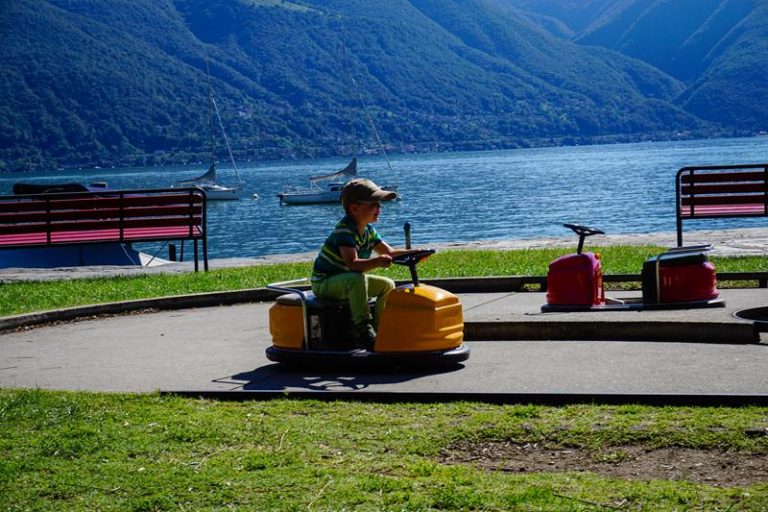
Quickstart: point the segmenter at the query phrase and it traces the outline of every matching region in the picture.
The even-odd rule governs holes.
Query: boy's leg
[[[368,296],[377,298],[375,308],[374,324],[378,329],[379,322],[385,305],[387,294],[395,288],[395,284],[392,279],[380,276],[372,275],[367,276],[368,288]]]
[[[358,272],[345,272],[324,279],[318,282],[312,282],[312,289],[316,296],[322,298],[328,298],[342,300],[348,299],[353,324],[358,325],[362,325],[369,322],[371,318],[367,303],[368,297],[365,275]]]
[[[353,323],[358,326],[371,322],[370,311],[368,307],[368,297],[377,297],[375,312],[375,323],[377,324],[383,310],[386,294],[395,287],[394,281],[386,277],[367,275],[356,272],[346,272],[329,277],[318,282],[312,282],[312,289],[316,296],[323,298],[348,299]]]

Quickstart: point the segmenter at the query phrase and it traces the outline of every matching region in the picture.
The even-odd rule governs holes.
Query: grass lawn
[[[290,511],[363,510],[768,510],[767,455],[768,408],[661,408],[634,406],[502,406],[472,403],[430,404],[373,404],[279,400],[264,402],[231,403],[162,396],[0,390],[0,510],[285,510]]]
[[[177,274],[164,274],[133,277],[64,280],[49,282],[30,282],[0,283],[0,317],[17,314],[89,304],[206,292],[260,288],[271,282],[307,277],[311,272],[311,263],[290,263],[215,270],[208,272]],[[446,250],[437,253],[419,266],[419,276],[426,278],[520,275],[546,275],[548,263],[556,257],[573,251],[565,248],[505,251],[491,250]],[[634,246],[607,246],[595,249],[601,253],[604,273],[609,274],[639,274],[645,259],[662,251],[660,247]],[[755,257],[713,259],[719,271],[751,271],[764,270],[764,258]],[[396,279],[408,279],[408,271],[404,267],[394,266],[382,273]]]
[[[425,404],[384,404],[283,400],[237,403],[166,396],[0,389],[0,511],[93,510],[145,511],[166,510],[272,510],[289,511],[394,510],[562,510],[566,511],[639,510],[768,511],[768,407],[716,408],[578,405],[559,407],[471,403]],[[269,282],[307,276],[309,263],[220,270],[197,274],[1,285],[0,315],[125,299],[259,287]],[[423,264],[421,276],[432,277],[526,274],[543,275],[551,258],[570,251],[442,251]],[[659,252],[656,248],[601,247],[606,273],[637,273],[646,256]],[[731,258],[714,261],[720,271],[761,270],[760,258]],[[405,269],[390,269],[388,275],[405,279]]]

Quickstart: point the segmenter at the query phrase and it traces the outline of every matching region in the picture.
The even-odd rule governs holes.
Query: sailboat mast
[[[222,135],[225,141],[229,156],[239,182],[242,187],[243,182],[240,176],[231,148],[228,137],[224,128],[220,114],[216,103],[214,98],[212,98],[212,102]]]
[[[371,129],[379,146],[380,150],[384,157],[388,168],[391,174],[393,174],[392,166],[383,143],[377,129],[372,116],[360,90],[360,88],[351,71],[348,61],[347,48],[345,42],[345,34],[344,27],[342,24],[342,31],[341,42],[343,54],[342,59],[345,70],[349,77],[349,81],[352,85],[362,105]],[[356,148],[355,154],[357,154],[357,150]]]
[[[347,111],[348,113],[348,121],[353,144],[352,153],[353,158],[356,158],[360,150],[360,140],[355,125],[356,119],[355,110],[352,105],[355,100],[352,88],[352,82],[346,79],[346,97],[349,104]],[[338,46],[340,48],[343,71],[343,75],[348,78],[352,77],[349,60],[349,55],[346,43],[346,29],[342,20],[340,30],[341,34],[339,39]]]
[[[240,187],[244,185],[235,161],[227,135],[214,97],[212,91],[211,77],[208,59],[206,57],[206,64],[208,88],[209,108],[209,123],[210,127],[212,151],[211,158],[211,166],[215,166],[215,154],[216,148],[214,122],[214,113],[215,113],[217,121],[226,145],[229,157],[235,171]]]
[[[209,131],[211,154],[210,152],[211,167],[215,167],[216,142],[213,121],[213,98],[209,62],[207,58],[205,59],[206,67],[208,103],[208,111]]]

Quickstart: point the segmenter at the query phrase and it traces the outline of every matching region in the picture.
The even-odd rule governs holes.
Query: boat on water
[[[12,185],[13,195],[38,194],[76,192],[96,192],[109,190],[107,182],[95,182],[88,184],[83,184],[74,182],[60,183],[27,183],[19,182]]]
[[[238,186],[233,187],[225,186],[217,183],[216,170],[215,162],[212,162],[207,172],[199,177],[188,180],[178,181],[173,186],[177,188],[198,187],[205,191],[207,200],[238,200],[244,195],[244,187],[241,180]]]
[[[306,187],[287,187],[281,192],[277,194],[281,204],[291,205],[304,204],[335,203],[340,201],[341,190],[347,181],[357,175],[357,161],[356,157],[343,169],[333,173],[322,175],[310,176],[308,180],[310,184]]]
[[[298,189],[288,189],[277,194],[280,200],[281,204],[290,205],[310,204],[331,203],[335,203],[340,201],[340,196],[344,183],[332,183],[321,186],[311,186],[308,188]]]
[[[345,184],[351,179],[357,176],[357,160],[355,156],[350,163],[343,169],[333,173],[308,177],[309,185],[305,187],[288,187],[277,194],[281,204],[286,205],[301,205],[331,203],[339,203],[341,199],[341,192]],[[381,186],[384,190],[396,192],[397,186]]]
[[[357,175],[357,157],[355,156],[345,168],[333,173],[308,177],[309,185],[304,187],[287,187],[282,191],[276,194],[279,199],[281,205],[303,205],[327,203],[340,203],[342,190],[345,184]],[[384,157],[391,174],[392,167],[372,117],[362,95],[358,90],[357,95],[366,114],[372,132],[379,145],[381,153]],[[393,184],[384,184],[379,187],[387,191],[397,192],[397,186]],[[357,83],[351,74],[348,81],[357,89]],[[354,132],[354,122],[349,122],[353,130],[353,135],[356,140],[357,136]],[[356,155],[360,145],[355,146]],[[400,199],[399,194],[395,199]]]
[[[211,142],[211,162],[207,171],[202,175],[196,178],[176,182],[172,187],[179,188],[197,187],[205,191],[207,201],[238,200],[244,195],[244,184],[240,176],[222,120],[212,90],[210,80],[210,72],[208,72],[208,94],[209,122]],[[238,181],[236,186],[225,186],[217,181],[216,156],[216,137],[214,127],[214,113]],[[254,194],[254,198],[259,197]]]

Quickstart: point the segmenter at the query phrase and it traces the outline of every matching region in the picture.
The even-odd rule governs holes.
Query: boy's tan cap
[[[386,191],[377,186],[375,183],[367,179],[355,179],[348,182],[342,190],[341,198],[344,205],[359,203],[374,203],[384,201],[392,200],[397,197],[397,193],[393,191]]]

